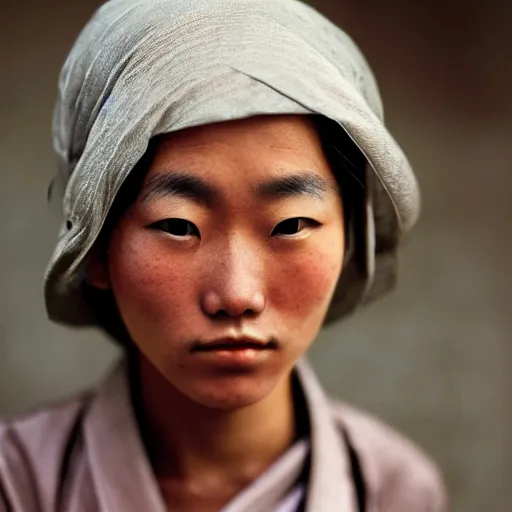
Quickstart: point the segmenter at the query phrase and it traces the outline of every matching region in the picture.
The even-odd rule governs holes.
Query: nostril
[[[66,223],[66,227],[68,231],[72,229],[73,225],[73,223],[69,220],[67,220]]]
[[[216,312],[214,316],[221,318],[227,318],[232,317],[247,316],[252,317],[257,315],[257,312],[254,310],[249,308],[245,310],[240,310],[234,311],[236,310],[229,311],[222,309]]]
[[[242,297],[237,294],[221,293],[210,289],[203,297],[201,302],[203,311],[210,316],[220,318],[247,316],[253,317],[259,315],[263,310],[265,306],[265,300],[262,293],[254,293]]]

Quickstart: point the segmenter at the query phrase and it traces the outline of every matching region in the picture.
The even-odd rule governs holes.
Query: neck
[[[194,402],[170,385],[157,369],[143,357],[139,356],[137,365],[139,387],[136,394],[139,398],[138,410],[142,433],[158,480],[209,481],[213,486],[222,485],[235,488],[242,488],[261,474],[292,444],[296,433],[291,378],[290,374],[283,378],[270,395],[257,403],[232,411],[210,409]]]

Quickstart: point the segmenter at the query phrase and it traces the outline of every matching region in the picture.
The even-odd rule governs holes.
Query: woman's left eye
[[[318,222],[311,219],[298,217],[296,218],[291,218],[281,222],[273,229],[271,235],[284,236],[289,236],[297,234],[302,231],[305,227],[313,225],[318,225]]]

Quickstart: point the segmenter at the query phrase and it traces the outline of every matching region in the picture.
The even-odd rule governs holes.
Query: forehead
[[[257,143],[264,144],[272,141],[276,146],[288,147],[307,140],[314,144],[319,138],[315,124],[310,116],[300,115],[259,115],[247,118],[203,125],[184,129],[177,132],[165,135],[161,138],[162,146],[177,148],[199,147],[203,145],[208,145],[215,142],[220,144],[230,141],[235,141],[239,144],[245,144],[249,145]]]
[[[250,181],[264,175],[278,175],[306,170],[328,177],[331,173],[315,123],[308,116],[298,115],[274,115],[272,116],[261,116],[189,128],[159,137],[156,143],[154,155],[148,173],[148,178],[157,173],[172,171],[200,172],[204,179],[215,178],[246,179]]]

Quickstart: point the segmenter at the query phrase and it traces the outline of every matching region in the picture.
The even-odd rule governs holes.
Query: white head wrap
[[[45,276],[45,298],[49,318],[64,323],[78,325],[94,324],[98,320],[82,293],[84,260],[96,240],[120,186],[145,152],[151,137],[188,127],[264,114],[319,114],[336,122],[344,129],[366,157],[364,204],[360,207],[355,233],[356,251],[344,269],[326,320],[338,318],[387,291],[394,283],[397,245],[416,221],[419,210],[419,194],[416,181],[405,156],[383,124],[382,106],[376,82],[363,56],[348,36],[314,9],[296,0],[110,0],[97,11],[82,31],[67,59],[60,76],[58,98],[54,113],[53,135],[54,147],[60,158],[59,180],[65,184],[63,203],[64,219],[58,242]]]

